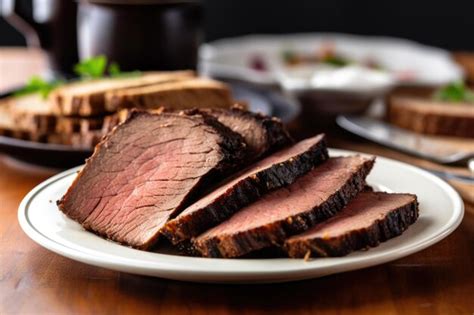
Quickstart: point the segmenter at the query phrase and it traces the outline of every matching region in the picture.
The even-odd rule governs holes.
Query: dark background
[[[409,38],[423,43],[442,47],[454,50],[474,50],[474,0],[455,0],[433,1],[399,0],[360,1],[356,0],[285,0],[275,1],[253,0],[204,0],[204,5],[206,16],[205,24],[206,40],[212,40],[224,37],[234,36],[252,33],[280,33],[326,31],[373,35],[385,35]],[[14,29],[0,18],[0,46],[11,46],[26,45],[23,37]]]

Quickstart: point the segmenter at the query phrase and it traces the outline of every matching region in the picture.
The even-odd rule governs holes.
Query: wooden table
[[[274,313],[317,314],[474,314],[474,205],[466,203],[466,215],[460,227],[445,240],[421,252],[396,261],[372,268],[293,283],[264,285],[211,285],[186,283],[126,274],[90,266],[59,256],[37,245],[22,232],[16,218],[18,204],[28,191],[53,173],[35,169],[17,163],[4,156],[0,156],[0,314],[117,314],[121,313],[140,314],[254,314]],[[43,63],[41,54],[20,49],[1,49],[0,54],[0,90],[20,82],[33,73],[41,71]],[[345,135],[336,135],[330,144],[346,148],[392,157],[415,164],[422,161]]]

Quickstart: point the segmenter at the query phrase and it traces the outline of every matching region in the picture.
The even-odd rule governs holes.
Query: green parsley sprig
[[[107,59],[105,55],[101,55],[86,59],[83,60],[74,66],[74,71],[77,75],[83,79],[98,78],[102,78],[105,73],[107,65]]]
[[[467,87],[463,81],[456,81],[445,86],[440,89],[434,93],[433,98],[438,101],[451,102],[457,103],[461,102],[468,103],[474,103],[474,92]]]
[[[37,76],[32,76],[29,80],[25,86],[21,89],[15,92],[14,95],[16,97],[22,96],[35,93],[39,93],[42,98],[46,99],[50,92],[60,85],[64,84],[64,81],[57,80],[49,82],[45,81],[41,77]]]
[[[74,71],[80,78],[80,80],[97,79],[107,77],[117,78],[134,77],[142,75],[140,71],[122,72],[119,65],[115,62],[109,63],[105,55],[100,55],[87,59],[83,60],[74,66]],[[57,80],[48,82],[37,76],[33,76],[22,89],[15,92],[13,96],[23,96],[28,94],[39,93],[45,100],[50,92],[61,85],[65,84],[65,81]]]
[[[120,66],[115,62],[108,62],[107,57],[103,55],[101,55],[88,59],[86,59],[77,64],[74,68],[75,73],[83,79],[94,79],[106,77],[107,75],[114,78],[125,77],[132,77],[141,75],[141,71],[122,72]]]

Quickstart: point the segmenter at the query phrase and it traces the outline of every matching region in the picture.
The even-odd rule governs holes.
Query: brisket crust
[[[304,232],[315,225],[334,215],[350,202],[352,198],[365,187],[365,179],[373,166],[375,160],[371,159],[365,162],[349,180],[345,182],[341,188],[320,205],[306,212],[296,215],[288,217],[284,220],[280,220],[263,226],[226,236],[226,241],[222,243],[220,237],[216,237],[193,240],[193,245],[198,252],[203,256],[208,257],[219,257],[228,258],[241,256],[250,252],[274,245],[278,246],[282,246],[285,240],[290,236]]]
[[[268,145],[267,152],[273,152],[280,148],[293,142],[292,138],[283,124],[279,118],[267,116],[260,113],[253,113],[246,111],[239,110],[244,113],[242,115],[251,115],[257,119],[260,120],[262,125],[266,132],[268,141]]]
[[[389,212],[384,218],[377,220],[371,225],[365,228],[353,231],[340,236],[327,239],[323,238],[318,238],[308,239],[310,238],[290,240],[285,243],[284,247],[290,257],[297,258],[302,258],[310,256],[318,257],[344,256],[353,251],[364,249],[377,246],[381,243],[402,234],[407,228],[417,220],[418,216],[418,203],[415,196],[412,202],[408,203]]]
[[[174,211],[170,213],[170,217],[174,216],[192,202],[194,197],[200,193],[201,189],[207,185],[212,183],[219,177],[227,174],[233,171],[240,165],[246,154],[246,146],[241,136],[235,133],[228,128],[221,124],[214,117],[203,115],[196,115],[205,124],[212,127],[221,137],[220,150],[222,156],[221,160],[215,167],[202,177]],[[69,208],[74,204],[74,195],[80,184],[84,175],[90,168],[92,172],[94,163],[102,155],[101,150],[108,150],[111,145],[110,140],[119,129],[130,123],[134,120],[140,117],[158,115],[144,111],[132,110],[125,121],[115,128],[106,136],[99,143],[95,148],[93,155],[87,159],[84,167],[79,173],[63,197],[57,201],[58,208],[70,218],[82,224],[84,228],[104,237],[123,244],[137,248],[146,249],[153,245],[159,237],[159,233],[142,244],[128,244],[124,242],[118,237],[109,234],[108,231],[100,231],[95,229],[85,222],[90,213],[86,215],[77,211],[71,212]],[[176,114],[157,114],[160,115],[178,115]],[[104,160],[99,163],[104,163]]]
[[[147,111],[160,112],[169,112],[171,113],[182,112],[188,115],[205,115],[214,117],[222,124],[242,136],[247,146],[249,157],[254,160],[273,152],[294,142],[283,124],[278,118],[266,116],[258,113],[249,112],[238,105],[234,105],[231,109],[192,109],[181,111],[162,107],[158,109]],[[104,120],[102,128],[104,134],[109,131],[125,119],[129,110],[125,108],[116,114],[107,116]],[[258,136],[263,136],[263,140]]]
[[[185,111],[187,114],[206,113],[215,117],[220,122],[243,136],[252,152],[254,159],[275,151],[294,142],[281,120],[275,117],[267,116],[260,113],[255,113],[247,110],[238,105],[234,105],[231,109],[221,109],[217,108],[211,109],[193,109]],[[265,136],[264,146],[258,148],[252,140],[255,136],[256,131],[249,128],[261,128]],[[237,128],[229,122],[228,117],[240,118],[240,120]],[[237,130],[242,126],[247,126],[247,130]],[[246,124],[246,121],[252,121],[254,126]]]
[[[209,115],[195,115],[203,118],[204,123],[212,127],[218,133],[221,135],[222,142],[220,143],[221,151],[223,158],[220,164],[207,175],[206,184],[211,185],[217,181],[223,176],[228,175],[233,173],[244,165],[248,164],[248,155],[247,146],[242,136],[232,130],[219,122],[217,119]],[[131,115],[141,111],[133,110]],[[151,115],[157,115],[152,112]],[[159,115],[163,113],[158,113]],[[144,112],[149,114],[148,112]]]
[[[315,167],[328,159],[328,153],[324,136],[322,140],[313,145],[310,149],[299,155],[280,163],[274,164],[269,167],[242,179],[223,193],[202,208],[172,220],[167,223],[162,232],[172,243],[176,244],[187,239],[197,236],[208,229],[222,222],[231,216],[240,209],[256,200],[261,196],[275,189],[286,186],[293,183],[296,179],[310,171]]]

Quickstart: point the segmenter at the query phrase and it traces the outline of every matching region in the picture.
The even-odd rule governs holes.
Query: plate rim
[[[85,251],[76,249],[52,239],[38,231],[28,219],[28,207],[36,195],[53,183],[78,171],[83,166],[79,166],[60,173],[44,181],[31,190],[23,199],[18,208],[18,219],[21,227],[28,237],[41,246],[62,256],[91,265],[102,267],[119,271],[137,274],[152,275],[149,273],[169,273],[169,275],[155,274],[157,277],[200,282],[246,282],[241,280],[226,280],[221,278],[232,278],[247,277],[247,281],[256,275],[260,279],[280,277],[285,278],[277,281],[291,281],[317,277],[310,274],[322,268],[318,266],[312,266],[311,262],[297,263],[302,261],[298,260],[291,266],[285,266],[275,269],[249,270],[239,269],[230,271],[226,269],[214,268],[200,268],[189,269],[188,264],[195,260],[220,261],[220,264],[227,262],[231,265],[237,263],[243,266],[255,263],[269,262],[269,259],[211,259],[207,258],[178,256],[185,262],[181,265],[159,260],[144,261],[139,258],[119,257],[113,254],[97,253],[92,254]],[[419,242],[402,249],[389,249],[376,254],[351,257],[347,262],[347,257],[333,258],[323,258],[333,260],[328,267],[333,271],[324,273],[325,275],[359,269],[381,264],[408,256],[435,244],[451,234],[461,224],[464,214],[464,204],[458,193],[445,181],[415,166],[388,158],[377,156],[377,159],[396,164],[413,172],[423,175],[441,187],[453,204],[452,214],[437,233]],[[364,156],[371,156],[368,154],[346,150],[330,149],[331,154],[358,154]],[[171,256],[176,259],[177,256],[150,252],[156,257]],[[251,282],[267,282],[265,279]],[[273,258],[287,260],[291,258]]]

